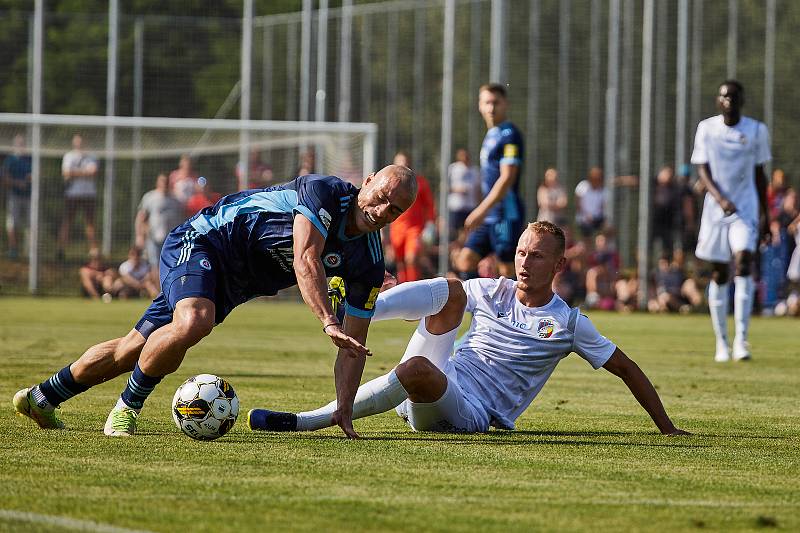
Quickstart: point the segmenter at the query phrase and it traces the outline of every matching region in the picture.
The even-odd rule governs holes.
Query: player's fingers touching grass
[[[359,341],[343,332],[339,326],[333,326],[326,329],[326,332],[337,347],[349,350],[351,357],[370,356],[372,355],[371,351],[362,344]]]

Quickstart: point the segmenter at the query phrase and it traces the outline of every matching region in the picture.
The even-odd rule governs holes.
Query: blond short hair
[[[566,238],[562,229],[555,224],[548,221],[538,221],[528,224],[526,231],[530,231],[538,235],[547,234],[551,235],[556,239],[560,253],[563,254],[566,247]]]

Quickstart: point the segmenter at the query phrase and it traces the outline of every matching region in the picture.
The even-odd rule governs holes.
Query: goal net
[[[87,261],[92,244],[91,227],[95,228],[95,243],[107,266],[119,267],[135,239],[134,222],[142,195],[153,188],[159,173],[171,174],[173,185],[184,174],[203,184],[209,196],[286,182],[302,172],[336,175],[359,186],[362,177],[375,170],[374,154],[377,129],[375,124],[138,117],[115,117],[0,113],[0,156],[7,174],[12,173],[12,162],[31,157],[32,189],[3,187],[0,209],[8,226],[13,226],[16,247],[5,231],[2,238],[3,253],[0,259],[0,293],[77,294],[82,291],[78,271]],[[81,157],[86,157],[88,174],[78,188],[80,201],[75,201],[76,186],[68,184],[62,172],[66,154],[74,149],[74,142],[81,142]],[[183,187],[175,191],[185,203],[186,196],[199,191]],[[187,202],[186,217],[193,215]],[[182,158],[184,170],[172,173],[180,168]]]

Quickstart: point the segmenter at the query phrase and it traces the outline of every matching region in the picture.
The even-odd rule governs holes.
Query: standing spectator
[[[578,183],[575,190],[576,202],[576,221],[583,237],[587,238],[592,236],[602,228],[605,220],[605,197],[603,184],[604,180],[603,170],[599,167],[591,167],[587,178]]]
[[[195,187],[195,192],[187,202],[185,211],[187,218],[195,214],[204,208],[214,204],[221,198],[220,194],[212,190],[206,177],[199,177]]]
[[[307,175],[315,173],[316,165],[315,151],[311,148],[309,148],[300,154],[300,163],[296,175],[301,176]]]
[[[124,299],[145,296],[152,298],[156,297],[160,291],[157,285],[150,274],[151,268],[149,264],[142,259],[142,250],[136,247],[130,247],[127,260],[120,264],[118,271],[119,276],[114,282],[112,286],[112,294],[117,297]]]
[[[656,177],[656,183],[653,191],[652,230],[652,246],[659,242],[660,250],[655,248],[662,256],[671,257],[673,250],[674,238],[677,227],[677,217],[680,213],[680,193],[675,184],[673,168],[667,164],[661,168]]]
[[[391,244],[393,251],[393,255],[397,270],[397,278],[399,282],[414,281],[421,279],[420,265],[424,255],[425,244],[422,238],[427,226],[432,229],[435,219],[435,210],[432,192],[427,180],[422,174],[417,174],[418,193],[415,202],[389,226]],[[410,164],[410,158],[406,152],[400,151],[395,155],[394,164],[406,167]]]
[[[169,175],[169,189],[174,197],[183,204],[186,204],[194,192],[198,176],[193,167],[193,163],[191,158],[187,153],[180,157],[178,168],[172,171]]]
[[[79,272],[82,291],[84,295],[92,299],[102,299],[107,302],[111,300],[111,293],[116,277],[116,273],[113,268],[108,267],[97,249],[92,249],[89,253],[89,259],[87,263],[80,267]]]
[[[85,227],[85,232],[90,251],[97,251],[95,223],[95,210],[97,189],[95,181],[99,165],[94,157],[83,150],[83,140],[81,134],[75,134],[72,139],[72,150],[65,154],[62,161],[62,175],[66,184],[65,191],[65,210],[60,229],[56,255],[59,260],[64,259],[64,250],[69,242],[71,225],[76,214],[81,213]]]
[[[477,205],[480,194],[480,177],[478,169],[471,165],[470,157],[467,149],[461,148],[456,151],[456,161],[450,164],[448,168],[448,180],[449,184],[448,205],[451,240],[461,240],[464,222],[469,214]]]
[[[548,168],[545,172],[543,182],[538,188],[537,193],[538,212],[537,221],[549,221],[559,226],[564,226],[566,222],[565,210],[568,202],[566,191],[559,181],[558,171],[554,168]]]
[[[478,107],[488,130],[484,138],[480,154],[481,176],[483,199],[467,217],[464,227],[469,234],[460,254],[456,266],[462,279],[476,278],[479,261],[491,253],[495,253],[499,274],[511,279],[515,277],[514,260],[517,242],[523,230],[524,208],[519,191],[522,165],[524,157],[522,134],[513,123],[507,120],[508,100],[505,86],[493,83],[484,85],[479,90]]]
[[[168,233],[175,227],[185,220],[183,204],[171,194],[166,173],[161,173],[157,176],[155,189],[148,192],[142,197],[135,220],[136,242],[137,247],[144,250],[155,277],[157,280],[159,268],[159,259],[163,243]]]
[[[734,301],[735,335],[733,343],[733,358],[737,360],[750,359],[751,355],[748,340],[749,321],[752,308],[754,282],[751,271],[761,226],[761,232],[767,229],[769,217],[766,194],[767,182],[763,166],[771,158],[768,132],[765,124],[740,114],[744,101],[744,89],[738,81],[728,79],[718,87],[717,104],[721,114],[701,121],[698,126],[691,161],[695,164],[706,191],[696,253],[697,258],[710,262],[713,270],[708,294],[709,306],[716,342],[715,361],[722,362],[731,360],[727,331],[729,265],[733,257],[736,263]]]
[[[783,200],[788,188],[786,181],[786,177],[783,169],[777,168],[772,173],[772,177],[767,189],[767,200],[770,216],[770,218],[777,218],[782,208]]]
[[[250,150],[249,159],[248,189],[266,188],[273,184],[273,171],[271,167],[262,161],[261,154],[257,149]],[[244,167],[240,160],[236,166],[235,172],[238,183],[241,179]]]
[[[30,156],[26,154],[25,139],[22,134],[15,134],[13,141],[13,152],[6,157],[0,170],[0,176],[8,190],[7,199],[6,228],[8,240],[8,246],[7,255],[9,259],[15,260],[19,255],[18,231],[27,225],[29,215],[31,188],[31,171],[32,165]]]

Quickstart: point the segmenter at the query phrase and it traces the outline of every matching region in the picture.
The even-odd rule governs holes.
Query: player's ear
[[[370,183],[375,176],[375,172],[371,172],[367,177],[365,177],[362,183],[362,188]]]

